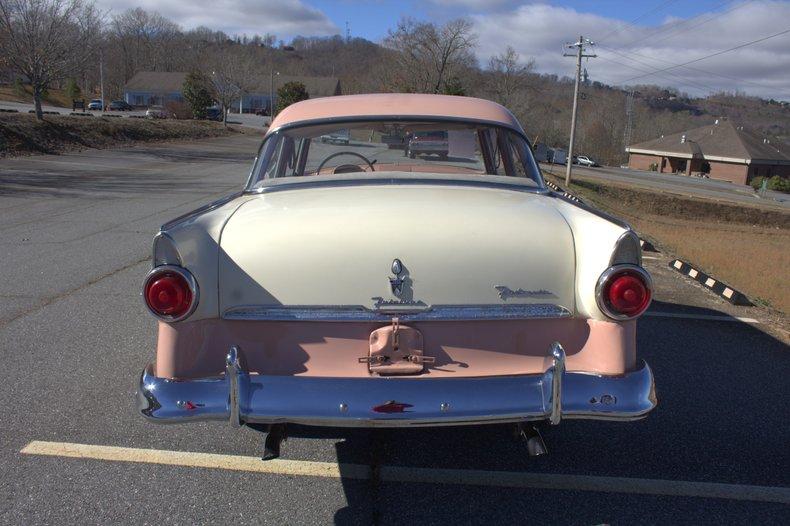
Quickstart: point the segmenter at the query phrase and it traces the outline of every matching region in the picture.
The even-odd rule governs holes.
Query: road
[[[699,198],[713,199],[721,202],[790,210],[790,196],[776,192],[768,192],[765,198],[760,198],[750,187],[718,180],[642,171],[624,168],[608,167],[591,168],[574,166],[572,174],[584,180],[609,182],[649,190]],[[565,166],[542,164],[542,169],[564,178]]]
[[[149,266],[150,238],[162,222],[241,185],[258,142],[255,137],[239,137],[0,160],[0,263],[4,274],[0,284],[0,367],[8,377],[0,385],[4,408],[0,422],[0,524],[204,523],[339,524],[603,524],[788,524],[790,518],[790,433],[786,403],[790,394],[790,355],[788,347],[769,334],[769,321],[758,308],[732,307],[667,268],[668,255],[647,254],[646,263],[656,282],[656,301],[637,329],[639,352],[655,369],[660,405],[646,420],[633,423],[567,421],[544,431],[550,455],[531,459],[507,426],[402,430],[294,430],[282,449],[286,462],[263,463],[253,458],[261,452],[262,436],[249,429],[234,430],[220,423],[157,427],[138,418],[132,401],[139,372],[154,354],[155,323],[140,301],[139,286]]]
[[[231,123],[258,129],[265,129],[271,120],[267,117],[258,116],[253,114],[230,114],[228,120]],[[8,101],[0,101],[0,109],[15,110],[19,112],[26,113],[34,108],[33,104]],[[136,116],[145,116],[145,110],[123,111],[108,111],[104,113],[100,111],[91,110],[87,110],[86,113],[90,113],[95,116],[106,115],[119,115],[123,117]],[[63,115],[68,115],[73,111],[69,108],[45,105],[42,105],[42,110],[46,112],[56,112]]]

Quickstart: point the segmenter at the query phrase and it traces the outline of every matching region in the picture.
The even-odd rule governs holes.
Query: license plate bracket
[[[400,324],[398,318],[394,317],[391,325],[374,330],[370,335],[369,355],[358,360],[362,363],[367,363],[370,373],[383,376],[392,375],[411,375],[423,373],[425,363],[434,363],[434,358],[425,356],[422,333],[418,329]]]

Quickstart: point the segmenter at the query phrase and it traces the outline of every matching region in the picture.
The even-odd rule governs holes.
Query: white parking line
[[[735,321],[752,324],[760,324],[760,321],[753,318],[732,316],[720,315],[684,314],[686,313],[654,312],[649,311],[644,314],[644,316],[675,318],[689,319],[736,322]]]
[[[713,498],[790,504],[790,488],[716,483],[617,477],[572,475],[455,469],[443,469],[383,466],[379,470],[380,480],[388,482],[432,483],[517,488],[548,489]],[[24,454],[204,468],[261,473],[337,478],[370,479],[371,468],[365,465],[276,459],[264,462],[257,457],[133,448],[44,441],[32,441],[20,451]]]

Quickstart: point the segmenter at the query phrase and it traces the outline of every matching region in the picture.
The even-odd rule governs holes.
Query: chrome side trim
[[[512,304],[510,305],[444,305],[421,308],[373,311],[362,306],[299,306],[289,307],[267,306],[240,306],[226,309],[222,317],[229,320],[272,321],[300,321],[387,322],[391,321],[392,313],[396,311],[402,322],[427,321],[457,321],[555,318],[571,317],[572,313],[567,309],[559,305],[549,304]]]
[[[562,382],[565,375],[565,352],[562,346],[558,342],[554,342],[549,353],[552,359],[551,374],[551,393],[549,422],[553,425],[558,425],[562,417]]]
[[[161,231],[154,236],[152,244],[152,267],[164,265],[170,265],[183,266],[183,261],[173,238],[167,232]]]
[[[618,239],[616,243],[610,259],[610,266],[622,264],[632,264],[642,267],[642,255],[640,241],[638,236],[635,231],[628,229]],[[626,243],[631,243],[630,248]],[[628,253],[633,251],[633,255]]]
[[[603,272],[596,283],[595,292],[596,303],[602,312],[608,317],[619,321],[631,319],[635,317],[612,312],[608,307],[603,295],[603,287],[613,274],[626,270],[639,274],[644,280],[646,286],[651,295],[652,302],[653,288],[652,279],[649,273],[641,267],[629,264],[622,264],[610,267]],[[649,309],[650,301],[644,310]]]
[[[186,269],[182,267],[173,265],[161,265],[154,268],[148,273],[143,281],[143,286],[141,296],[146,309],[157,319],[171,323],[183,320],[190,316],[196,308],[199,302],[199,287],[197,282],[193,275]],[[150,308],[144,296],[145,287],[149,280],[157,274],[167,271],[176,273],[183,277],[187,282],[190,288],[192,295],[192,303],[186,313],[178,317],[168,316],[161,316]]]

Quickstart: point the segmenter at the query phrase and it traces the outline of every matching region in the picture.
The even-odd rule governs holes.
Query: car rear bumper
[[[556,425],[562,419],[636,420],[645,417],[657,404],[653,375],[648,365],[643,362],[640,368],[621,376],[607,376],[565,371],[565,356],[561,346],[555,343],[550,352],[550,365],[543,374],[497,377],[461,378],[389,377],[367,378],[338,378],[295,376],[268,376],[249,374],[244,369],[241,353],[237,347],[231,348],[226,361],[226,373],[218,377],[184,380],[155,377],[151,364],[142,372],[137,397],[140,413],[152,422],[166,423],[211,420],[229,421],[234,427],[246,423],[285,423],[339,427],[391,427],[461,425],[547,420]]]

